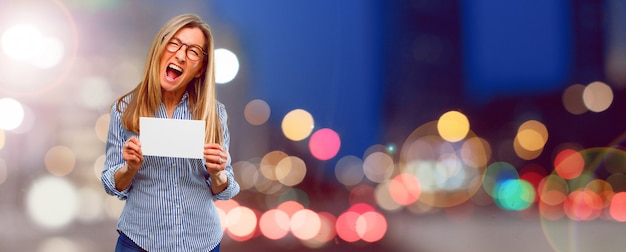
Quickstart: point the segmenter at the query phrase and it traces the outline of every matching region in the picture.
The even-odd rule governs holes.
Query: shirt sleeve
[[[228,184],[226,188],[222,192],[215,194],[215,198],[219,200],[227,200],[232,198],[238,194],[240,190],[240,186],[236,181],[234,175],[234,171],[232,167],[231,157],[229,149],[230,141],[230,134],[228,129],[227,122],[228,116],[224,105],[218,102],[218,113],[223,131],[224,137],[224,147],[227,151],[228,157],[225,170],[227,178]],[[210,188],[211,184],[210,179],[207,181]]]
[[[110,121],[106,146],[106,156],[103,170],[101,176],[101,181],[107,194],[116,196],[121,200],[126,200],[130,189],[130,187],[122,191],[117,190],[115,184],[114,175],[125,163],[122,154],[122,147],[124,142],[126,141],[125,136],[125,130],[121,123],[121,114],[117,109],[117,104],[114,104],[111,109],[110,116]]]

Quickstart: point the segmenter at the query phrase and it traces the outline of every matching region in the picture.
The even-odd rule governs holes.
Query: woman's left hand
[[[218,144],[213,143],[209,143],[204,145],[204,157],[206,162],[205,165],[209,174],[214,175],[222,171],[226,168],[226,165],[228,157],[226,150]]]

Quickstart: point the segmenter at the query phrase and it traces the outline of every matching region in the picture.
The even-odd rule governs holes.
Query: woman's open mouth
[[[183,71],[180,67],[174,64],[169,64],[166,69],[166,77],[169,81],[173,81],[175,80],[182,75]]]

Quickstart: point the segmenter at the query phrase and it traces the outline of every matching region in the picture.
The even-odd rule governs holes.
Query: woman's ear
[[[200,71],[198,71],[194,77],[196,78],[200,78],[198,77],[202,76],[203,72],[204,74],[206,70],[206,66],[203,66]]]

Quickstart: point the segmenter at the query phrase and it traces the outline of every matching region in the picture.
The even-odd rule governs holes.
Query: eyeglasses
[[[200,59],[202,54],[206,56],[207,54],[200,46],[196,45],[192,45],[185,43],[181,42],[178,38],[173,38],[167,43],[166,48],[168,51],[173,53],[178,52],[183,45],[187,46],[186,51],[186,55],[189,60],[196,61]]]

